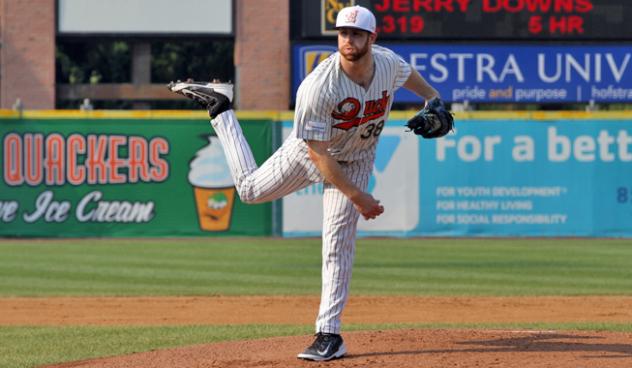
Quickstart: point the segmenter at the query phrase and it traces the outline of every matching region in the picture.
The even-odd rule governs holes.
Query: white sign
[[[385,213],[373,220],[366,221],[361,217],[358,226],[359,236],[368,236],[404,235],[417,227],[419,220],[419,184],[419,137],[405,130],[404,126],[391,126],[387,125],[381,134],[377,149],[376,159],[368,190],[385,208]],[[323,183],[312,185],[283,198],[283,236],[289,237],[300,236],[320,236],[322,229],[322,201]],[[284,124],[283,136],[287,137],[291,131],[290,124]]]
[[[106,0],[58,0],[58,33],[109,34],[158,34],[162,35],[181,34],[232,34],[232,0]]]

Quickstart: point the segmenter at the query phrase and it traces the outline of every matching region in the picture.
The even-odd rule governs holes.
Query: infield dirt
[[[606,368],[615,367],[619,368],[630,367],[632,363],[632,348],[629,344],[631,335],[622,334],[507,331],[451,330],[394,330],[392,331],[356,332],[345,335],[349,353],[344,359],[321,363],[308,362],[295,359],[295,354],[311,342],[311,337],[288,337],[249,341],[203,345],[66,364],[48,367],[62,368],[79,367],[85,368],[190,367],[208,367],[219,368],[252,367],[270,368],[277,367],[354,367],[385,368],[418,367],[424,368],[475,367],[529,368],[534,367],[575,368],[593,367]]]
[[[321,367],[485,367],[530,368],[534,367],[585,368],[632,367],[632,333],[548,331],[473,330],[468,329],[397,330],[343,333],[349,353],[344,359],[326,363],[314,363],[297,360],[294,356],[312,342],[313,336],[288,337],[201,345],[86,361],[61,364],[53,367],[119,368],[136,367]],[[318,305],[318,297],[220,296],[216,297],[70,298],[0,298],[0,325],[165,325],[286,324],[312,324]],[[593,322],[630,323],[632,319],[632,297],[357,297],[351,297],[343,322],[351,324],[410,323],[556,323]]]

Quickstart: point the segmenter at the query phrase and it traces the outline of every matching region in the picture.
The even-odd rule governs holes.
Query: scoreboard
[[[305,39],[325,37],[334,34],[335,16],[342,7],[352,5],[361,5],[371,9],[376,16],[379,38],[390,40],[436,39],[477,40],[632,40],[632,1],[628,0],[345,0],[302,0],[301,6],[302,20],[299,38]]]
[[[632,103],[632,0],[298,0],[292,2],[293,88],[295,92],[302,79],[324,58],[336,50],[335,35],[335,23],[338,12],[346,6],[360,5],[368,8],[376,15],[378,43],[393,50],[424,76],[448,102],[565,104],[570,103]],[[416,103],[420,98],[404,89],[400,89],[394,98],[396,103]]]

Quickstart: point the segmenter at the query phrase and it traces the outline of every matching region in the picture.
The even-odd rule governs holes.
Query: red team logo
[[[351,23],[355,24],[356,22],[357,17],[358,13],[358,10],[354,10],[354,11],[349,12],[345,15],[345,19],[346,23]]]
[[[341,120],[343,121],[332,126],[335,128],[346,130],[362,125],[370,121],[375,120],[384,116],[388,106],[390,98],[386,90],[383,90],[381,98],[374,100],[366,101],[365,103],[363,116],[358,116],[361,109],[361,103],[356,98],[350,97],[346,98],[336,106],[336,110],[333,111],[331,115],[335,120]]]
[[[360,111],[361,107],[361,103],[357,99],[352,97],[348,97],[338,104],[335,111],[332,112],[332,117],[337,120],[349,121],[353,119],[357,116]]]

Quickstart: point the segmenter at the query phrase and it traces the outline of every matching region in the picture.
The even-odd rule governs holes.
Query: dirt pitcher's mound
[[[163,350],[118,357],[62,364],[49,367],[116,368],[148,367],[157,368],[185,367],[190,368],[212,367],[216,368],[241,367],[366,367],[371,368],[398,367],[476,367],[529,368],[533,367],[586,368],[632,367],[632,334],[626,333],[474,330],[394,330],[390,331],[358,332],[344,334],[348,352],[346,358],[325,363],[305,362],[294,357],[313,340],[312,336],[274,338],[270,339],[201,345],[176,349]]]

